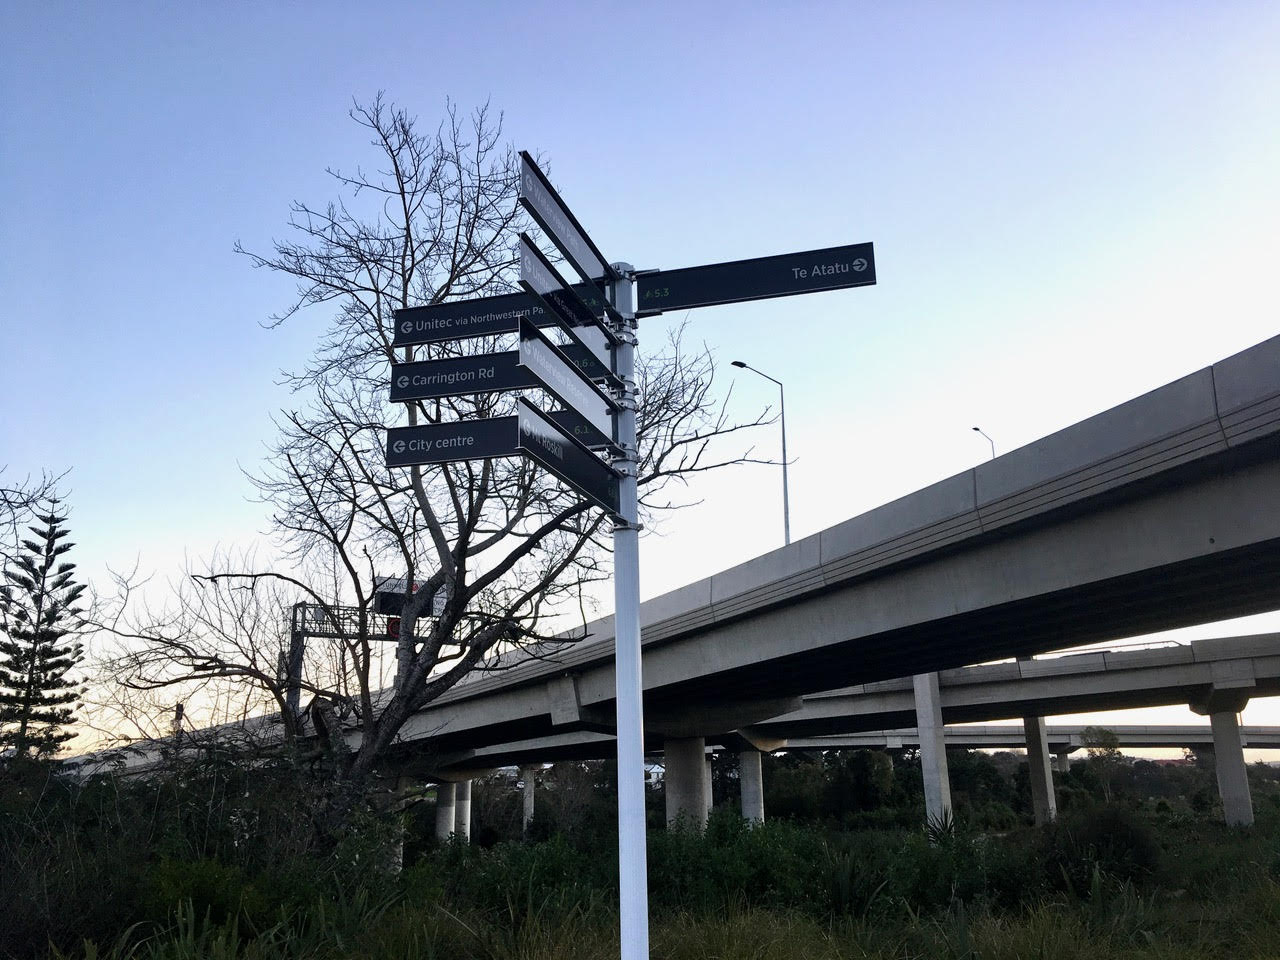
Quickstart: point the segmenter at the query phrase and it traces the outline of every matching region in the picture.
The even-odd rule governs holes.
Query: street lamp
[[[782,445],[782,460],[784,515],[784,537],[786,546],[790,544],[788,473],[785,421],[785,397],[782,382],[762,372],[740,360],[735,360],[730,362],[734,367],[750,370],[779,386],[780,398],[780,418]]]
[[[991,447],[991,455],[992,459],[996,459],[996,452],[994,442],[986,433],[977,426],[973,426],[972,430],[980,434],[987,439]]]

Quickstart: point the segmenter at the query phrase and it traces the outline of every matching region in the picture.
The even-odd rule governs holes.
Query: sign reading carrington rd
[[[708,306],[874,284],[876,280],[873,243],[862,243],[845,246],[642,274],[637,277],[637,314],[644,315],[673,310]]]
[[[393,402],[397,402],[538,388],[543,386],[530,371],[520,366],[518,350],[500,353],[393,364],[390,397]],[[570,344],[561,349],[568,360],[593,380],[610,380],[614,375],[601,364],[591,350],[581,346]]]

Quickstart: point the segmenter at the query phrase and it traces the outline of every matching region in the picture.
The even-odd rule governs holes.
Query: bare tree
[[[37,478],[27,476],[20,480],[4,478],[6,467],[0,464],[0,560],[8,562],[14,559],[14,549],[18,543],[20,526],[32,516],[32,510],[39,503],[56,498],[55,488],[62,477],[43,473]]]
[[[451,104],[439,129],[424,134],[412,117],[378,97],[369,106],[356,105],[350,115],[370,136],[381,163],[375,172],[330,170],[343,198],[322,208],[295,202],[290,223],[294,236],[261,255],[236,246],[254,265],[294,277],[298,296],[272,323],[325,310],[329,324],[311,364],[288,377],[301,402],[278,420],[280,435],[266,470],[253,477],[290,562],[287,570],[228,565],[195,576],[185,602],[198,619],[126,629],[145,647],[117,664],[125,682],[139,689],[235,675],[255,685],[287,712],[273,659],[280,639],[269,631],[214,620],[206,605],[227,603],[236,589],[253,596],[271,583],[326,612],[339,603],[355,611],[353,623],[331,644],[327,658],[309,658],[303,685],[317,698],[312,715],[332,734],[334,713],[345,713],[360,735],[354,750],[331,737],[333,769],[349,797],[373,774],[411,715],[476,668],[501,669],[521,649],[548,643],[550,618],[574,610],[581,622],[589,584],[606,576],[608,521],[519,457],[392,470],[383,463],[384,428],[396,421],[421,424],[507,415],[515,401],[503,395],[473,395],[394,406],[387,401],[388,362],[494,352],[502,338],[393,349],[394,309],[513,290],[516,234],[526,225],[517,205],[517,154],[500,143],[501,119],[485,107],[464,118]],[[732,423],[712,394],[713,362],[706,350],[688,352],[677,333],[654,357],[642,359],[639,377],[642,508],[649,513],[678,506],[673,486],[692,473],[751,459],[717,447],[726,436],[764,421]],[[392,649],[376,634],[372,606],[378,575],[390,572],[423,586],[404,595],[399,641]],[[379,670],[393,657],[389,686]]]

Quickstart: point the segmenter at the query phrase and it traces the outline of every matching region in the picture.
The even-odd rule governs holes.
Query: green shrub
[[[1098,871],[1118,881],[1140,882],[1151,877],[1160,867],[1161,851],[1152,827],[1137,814],[1121,806],[1110,804],[1098,806],[1063,817],[1045,830],[1041,853],[1049,882],[1077,896],[1087,897],[1095,886]]]

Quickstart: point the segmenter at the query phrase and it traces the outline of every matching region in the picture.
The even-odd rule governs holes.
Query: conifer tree
[[[64,541],[66,514],[58,512],[58,500],[50,499],[46,513],[37,515],[38,524],[27,527],[34,539],[21,539],[20,549],[5,568],[0,586],[0,749],[12,747],[16,756],[49,757],[75,733],[65,729],[73,722],[81,691],[68,674],[83,658],[82,644],[70,639],[80,623],[81,610],[75,604],[85,588],[73,582],[74,564],[61,559],[74,545]]]

